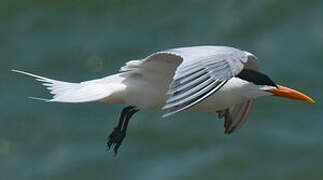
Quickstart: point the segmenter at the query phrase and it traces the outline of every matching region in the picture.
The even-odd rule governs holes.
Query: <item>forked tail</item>
[[[72,83],[60,81],[55,80],[40,76],[26,72],[17,70],[11,70],[14,72],[19,73],[36,78],[37,81],[44,82],[41,84],[47,87],[47,88],[54,97],[51,99],[47,99],[31,97],[31,98],[41,100],[48,102],[53,102],[74,103],[78,103],[95,101],[99,101],[106,98],[114,92],[111,91],[115,88],[111,88],[109,81],[106,78],[88,81],[83,82],[79,83]]]

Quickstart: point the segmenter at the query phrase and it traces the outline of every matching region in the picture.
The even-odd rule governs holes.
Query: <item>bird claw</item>
[[[125,137],[125,133],[120,130],[119,128],[115,128],[111,134],[110,135],[108,141],[106,145],[107,146],[107,150],[110,150],[112,147],[115,153],[115,157],[117,155],[118,151],[119,148],[122,142]]]

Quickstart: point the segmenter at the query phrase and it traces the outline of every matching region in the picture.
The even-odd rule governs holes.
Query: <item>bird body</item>
[[[164,117],[174,114],[181,111],[206,112],[217,112],[220,118],[225,117],[225,132],[229,134],[242,125],[250,111],[255,98],[270,95],[279,96],[306,101],[314,102],[312,99],[303,94],[275,83],[266,75],[258,71],[258,67],[257,58],[251,53],[231,47],[221,46],[194,46],[192,47],[177,48],[158,52],[140,60],[133,60],[128,62],[121,68],[119,73],[115,74],[99,79],[77,83],[70,83],[51,79],[25,72],[16,70],[13,71],[34,77],[39,81],[41,81],[53,95],[53,99],[48,99],[34,98],[50,102],[79,103],[95,101],[123,104],[129,106],[122,111],[118,127],[110,136],[108,144],[109,148],[112,144],[117,144],[115,148],[116,153],[124,137],[128,122],[131,116],[140,109],[150,109],[165,112]],[[124,135],[120,135],[124,130]]]
[[[130,105],[138,107],[140,109],[148,109],[164,111],[163,106],[165,105],[168,98],[167,92],[172,82],[177,67],[184,61],[188,64],[192,64],[197,63],[203,59],[215,56],[226,56],[230,53],[234,55],[240,53],[239,56],[249,59],[254,65],[253,69],[258,70],[256,57],[250,53],[229,47],[217,46],[197,46],[195,47],[179,48],[158,52],[142,60],[134,60],[130,61],[122,68],[120,73],[112,75],[99,79],[77,83],[67,83],[46,78],[28,73],[17,71],[37,78],[45,84],[54,96],[49,102],[79,103],[86,102],[97,101]],[[229,107],[235,104],[264,95],[270,95],[270,93],[262,91],[255,91],[254,84],[233,76],[218,92],[211,95],[206,99],[192,108],[186,109],[186,111],[215,112]]]

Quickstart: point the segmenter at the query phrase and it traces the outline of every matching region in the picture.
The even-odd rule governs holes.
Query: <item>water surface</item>
[[[323,45],[323,6],[322,1],[289,0],[285,1],[269,0],[263,1],[193,1],[118,1],[86,0],[68,1],[55,0],[43,1],[30,0],[24,1],[2,0],[0,8],[0,175],[2,179],[130,179],[134,180],[199,179],[323,179],[322,157],[323,147],[322,119],[323,61],[322,49]],[[142,111],[135,115],[130,125],[127,137],[120,150],[119,157],[113,158],[113,152],[105,152],[105,142],[110,132],[116,124],[122,105],[96,103],[82,104],[64,104],[46,103],[28,99],[27,96],[48,97],[46,90],[29,78],[8,71],[13,68],[32,72],[61,80],[76,82],[102,77],[116,72],[128,60],[142,58],[156,51],[176,47],[202,44],[223,45],[232,46],[252,52],[258,56],[261,70],[269,75],[277,82],[299,90],[313,97],[318,102],[314,104],[268,97],[257,100],[245,126],[230,136],[224,135],[223,121],[217,119],[216,113],[181,113],[165,119],[161,119],[161,112]]]

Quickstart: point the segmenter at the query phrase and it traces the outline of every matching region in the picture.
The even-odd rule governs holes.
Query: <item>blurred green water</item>
[[[0,10],[0,179],[189,179],[323,179],[322,159],[323,143],[322,138],[323,114],[322,110],[323,46],[323,1],[288,0],[284,1],[273,0],[227,1],[106,1],[100,0],[88,1],[82,0],[70,1],[2,0]],[[201,44],[228,45],[250,51],[259,57],[261,69],[278,82],[305,92],[316,100],[316,105],[275,98],[264,98],[257,100],[245,126],[233,135],[227,136],[223,134],[223,121],[217,121],[215,113],[182,113],[166,119],[161,119],[161,113],[142,111],[135,116],[131,122],[128,135],[121,149],[120,155],[116,158],[109,152],[105,152],[104,142],[115,124],[122,106],[118,105],[96,103],[82,104],[49,104],[27,99],[28,96],[47,97],[47,92],[31,79],[8,72],[12,68],[24,70],[62,80],[76,82],[100,77],[114,73],[128,60],[140,58],[158,50]]]

